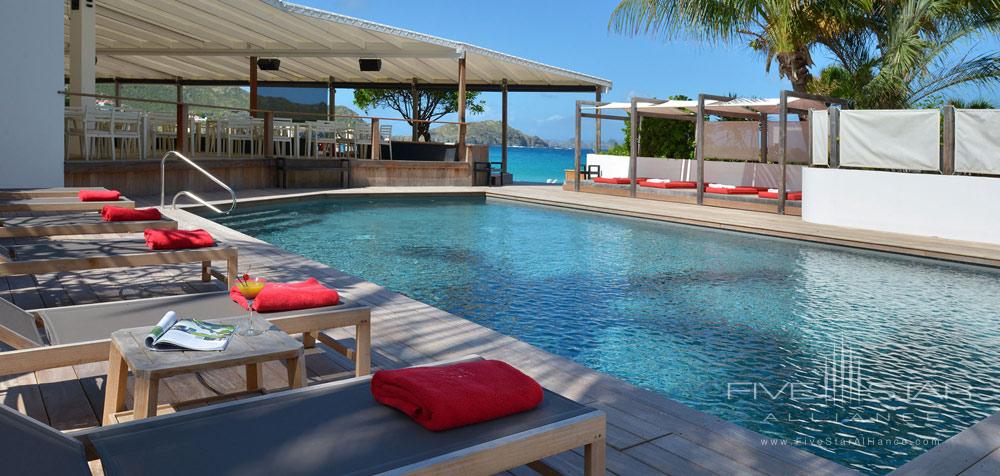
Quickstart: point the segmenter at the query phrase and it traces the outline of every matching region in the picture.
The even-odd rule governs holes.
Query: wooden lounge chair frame
[[[75,223],[71,221],[64,223],[40,225],[12,225],[9,218],[7,222],[0,221],[0,238],[19,238],[67,235],[105,234],[122,233],[138,233],[150,228],[157,229],[166,229],[173,230],[177,229],[177,221],[168,219],[141,221],[89,222]]]
[[[36,188],[14,189],[0,189],[0,200],[40,198],[60,198],[77,197],[79,192],[84,190],[95,191],[104,191],[109,190],[104,187],[55,187],[51,188]]]
[[[73,197],[47,197],[43,198],[17,199],[0,201],[0,212],[67,212],[100,211],[104,206],[108,205],[126,208],[135,208],[135,202],[124,197],[115,201],[81,201]]]
[[[289,313],[283,313],[281,317],[267,318],[267,314],[258,314],[288,334],[303,334],[303,343],[306,348],[313,348],[317,339],[354,361],[357,376],[368,375],[371,367],[371,344],[370,307],[344,302],[335,308],[322,311],[306,309]],[[95,362],[106,362],[110,354],[110,338],[81,342],[43,346],[5,326],[0,325],[0,341],[12,346],[15,350],[0,353],[0,375],[10,375]],[[72,310],[76,309],[101,310],[107,309],[107,313],[114,313],[117,307],[145,300],[134,300],[42,309],[27,312],[35,314],[36,324],[41,322],[40,312],[51,310]],[[356,343],[354,349],[349,349],[320,331],[352,326],[356,328]],[[219,292],[228,295],[228,291]]]
[[[228,246],[211,247],[176,250],[168,250],[112,255],[92,255],[88,256],[16,261],[6,261],[0,256],[0,276],[30,274],[38,274],[112,268],[182,264],[196,262],[202,262],[201,279],[206,283],[214,276],[230,286],[233,278],[238,272],[238,255],[237,248]],[[213,270],[211,265],[212,261],[227,261],[226,275]],[[16,247],[10,251],[16,260]]]

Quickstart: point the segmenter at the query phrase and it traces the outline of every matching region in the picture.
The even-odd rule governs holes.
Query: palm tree
[[[766,57],[766,70],[770,70],[772,63],[777,62],[780,77],[789,79],[795,91],[805,92],[812,77],[809,69],[813,64],[811,51],[818,40],[835,22],[822,20],[825,8],[817,2],[806,0],[765,0],[749,1],[727,0],[622,0],[612,13],[609,26],[614,31],[631,35],[647,34],[668,39],[681,36],[721,44],[746,44]]]

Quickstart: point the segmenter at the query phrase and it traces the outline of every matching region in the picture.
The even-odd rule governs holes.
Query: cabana
[[[637,198],[638,182],[638,161],[642,119],[648,117],[695,122],[695,143],[696,175],[694,180],[696,193],[695,204],[705,204],[705,119],[709,116],[760,122],[761,135],[759,160],[767,164],[767,127],[769,116],[779,115],[778,161],[780,172],[777,187],[777,213],[784,215],[788,196],[787,183],[788,143],[788,113],[807,115],[810,110],[821,110],[846,104],[845,100],[783,90],[778,98],[756,99],[700,94],[697,100],[665,100],[635,97],[629,102],[599,102],[577,101],[576,116],[576,149],[573,179],[573,191],[580,191],[580,176],[590,172],[581,172],[581,118],[593,118],[599,124],[602,119],[630,121],[630,153],[628,171],[628,197]],[[612,114],[625,111],[627,116]],[[594,112],[584,112],[585,108]]]

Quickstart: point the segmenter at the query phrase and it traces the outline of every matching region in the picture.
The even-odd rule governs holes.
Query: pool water
[[[421,198],[417,199],[338,199],[241,209],[219,222],[281,247],[390,288],[529,343],[774,438],[774,444],[792,444],[870,474],[887,472],[1000,409],[1000,271],[985,268],[693,227],[473,198]]]

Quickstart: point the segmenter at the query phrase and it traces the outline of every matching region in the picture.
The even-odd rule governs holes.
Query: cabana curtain
[[[979,110],[955,109],[955,172],[990,174],[1000,174],[1000,157],[996,152],[1000,147],[1000,110]]]
[[[828,165],[829,161],[829,113],[825,110],[814,110],[810,112],[809,118],[812,156],[812,165]]]
[[[940,111],[936,110],[842,110],[840,114],[840,164],[846,166],[901,170],[939,170]]]

